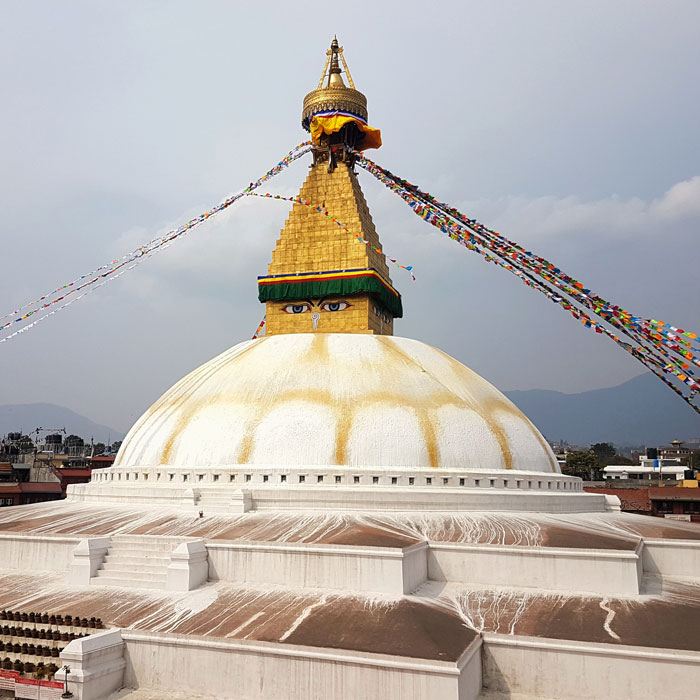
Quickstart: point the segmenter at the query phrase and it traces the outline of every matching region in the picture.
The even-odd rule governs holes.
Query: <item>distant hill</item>
[[[574,445],[586,445],[597,442],[612,442],[618,446],[633,445],[657,445],[667,443],[674,439],[686,440],[700,436],[700,416],[651,373],[645,373],[617,386],[574,394],[543,390],[511,391],[505,393],[533,422],[548,439],[555,440],[563,439]]]
[[[115,441],[124,438],[124,433],[96,423],[64,407],[47,403],[0,405],[0,437],[10,432],[20,432],[28,433],[39,427],[52,428],[65,428],[69,434],[75,434],[81,436],[88,442],[91,437],[97,442]]]
[[[652,374],[646,373],[614,387],[573,394],[547,390],[510,391],[505,393],[533,422],[547,438],[554,440],[563,439],[574,445],[586,445],[597,442],[612,442],[618,446],[665,444],[676,438],[682,440],[700,437],[700,417]],[[0,437],[11,431],[29,432],[40,426],[48,428],[65,427],[67,431],[95,441],[105,442],[123,439],[124,434],[112,428],[98,424],[64,407],[46,403],[0,405]]]

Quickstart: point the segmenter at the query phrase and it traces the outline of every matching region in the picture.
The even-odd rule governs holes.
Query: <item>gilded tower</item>
[[[303,103],[302,126],[311,133],[314,146],[313,163],[298,197],[306,204],[295,203],[277,242],[267,274],[258,278],[259,299],[266,304],[267,334],[325,332],[393,335],[393,319],[402,316],[401,297],[392,284],[387,264],[365,199],[354,170],[354,152],[381,146],[380,131],[367,126],[367,98],[355,88],[343,55],[343,50],[334,39],[327,53],[327,59],[318,87],[306,96]],[[320,213],[318,207],[327,211],[335,221]],[[345,86],[343,71],[349,84]]]

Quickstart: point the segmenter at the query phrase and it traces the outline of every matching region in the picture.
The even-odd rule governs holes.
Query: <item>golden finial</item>
[[[334,37],[330,48],[331,54],[331,59],[328,77],[328,87],[345,87],[344,83],[342,79],[338,56],[339,52],[339,45],[336,37]]]
[[[350,88],[356,89],[343,53],[343,47],[338,44],[337,38],[335,35],[330,47],[326,53],[327,58],[324,67],[317,89],[322,89],[324,81],[327,77],[327,82],[326,87],[346,87],[340,74],[344,71],[347,77]],[[342,62],[343,69],[341,72],[340,63]]]
[[[326,53],[326,59],[324,67],[317,89],[305,96],[302,117],[302,126],[308,130],[308,123],[313,114],[322,111],[330,111],[335,110],[348,112],[356,115],[361,119],[367,121],[367,104],[366,97],[356,89],[343,53],[343,47],[339,45],[338,38],[334,37],[329,48]],[[345,72],[349,86],[345,86],[341,72]]]
[[[338,52],[344,68],[350,87],[350,88],[355,89],[355,85],[350,73],[347,63],[344,58],[343,47],[340,47]]]

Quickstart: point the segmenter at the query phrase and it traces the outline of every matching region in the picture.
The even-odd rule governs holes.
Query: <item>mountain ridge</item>
[[[97,442],[105,442],[123,439],[125,433],[97,423],[65,407],[50,403],[29,403],[27,404],[12,404],[0,405],[0,436],[4,436],[9,432],[22,432],[27,434],[39,427],[52,429],[65,428],[68,434],[75,434],[88,441],[92,438]]]
[[[571,444],[584,446],[597,442],[611,442],[618,446],[658,445],[667,444],[674,439],[686,440],[700,436],[700,416],[684,403],[650,373],[644,373],[616,386],[569,394],[547,389],[514,390],[503,392],[540,430],[550,440],[565,440]],[[40,426],[50,428],[66,428],[67,432],[79,435],[85,439],[105,442],[123,439],[124,432],[97,423],[68,408],[50,403],[0,404],[0,437],[13,430],[28,433]]]
[[[540,389],[506,391],[506,396],[518,406],[549,440],[565,440],[572,444],[583,446],[597,442],[611,442],[618,446],[657,445],[667,444],[674,439],[686,440],[700,436],[700,416],[667,388],[651,373],[645,373],[615,386],[572,394]]]

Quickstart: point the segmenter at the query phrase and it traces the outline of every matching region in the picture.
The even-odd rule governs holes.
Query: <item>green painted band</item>
[[[377,298],[389,313],[395,318],[401,318],[403,313],[401,298],[390,292],[380,280],[373,276],[361,277],[342,278],[323,280],[292,282],[267,283],[258,286],[258,297],[261,302],[274,301],[292,301],[329,296],[342,296],[363,293],[368,293]]]

